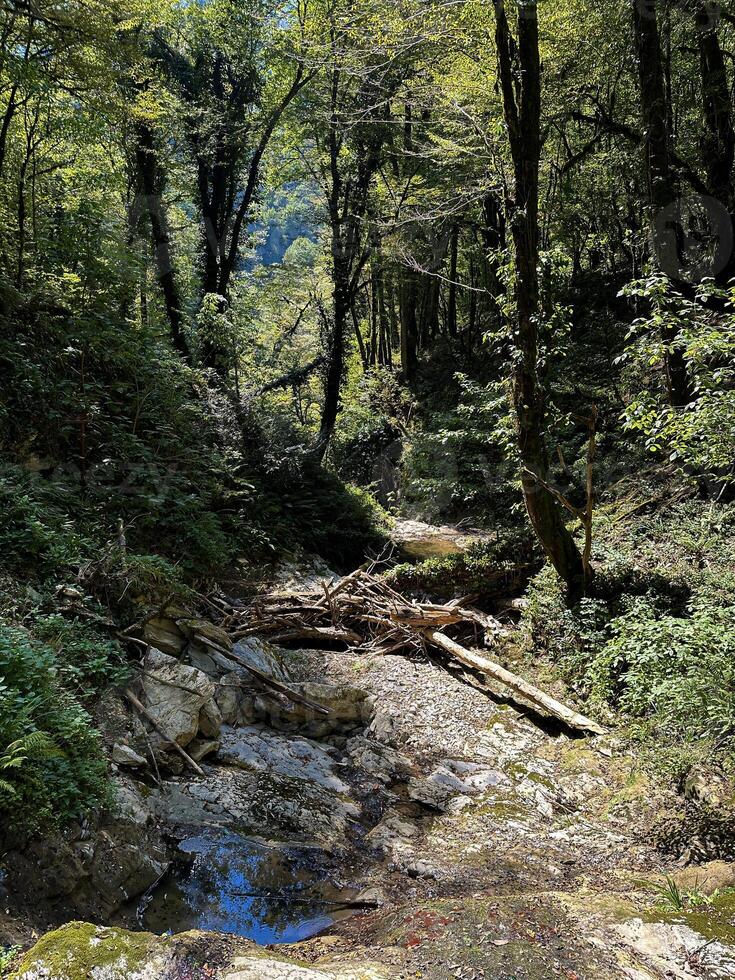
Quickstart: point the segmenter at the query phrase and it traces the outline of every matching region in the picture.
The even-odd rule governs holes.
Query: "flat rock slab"
[[[252,725],[241,729],[222,728],[219,756],[220,765],[207,768],[207,779],[195,781],[169,781],[153,795],[157,815],[174,824],[235,826],[244,832],[264,838],[316,845],[327,850],[337,849],[344,844],[349,822],[360,817],[360,808],[349,798],[350,788],[339,775],[335,761],[322,747],[308,740],[281,735],[263,726]]]
[[[122,929],[97,926],[84,922],[72,922],[46,935],[24,955],[11,976],[11,980],[310,980],[389,980],[391,974],[378,965],[367,963],[343,963],[337,960],[324,965],[309,966],[263,950],[253,944],[235,937],[194,931],[172,936],[158,936],[145,932],[132,932]]]

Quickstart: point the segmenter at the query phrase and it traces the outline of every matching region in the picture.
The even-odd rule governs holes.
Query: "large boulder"
[[[66,837],[50,836],[29,841],[25,848],[9,852],[3,859],[2,875],[15,908],[33,918],[39,908],[53,906],[56,915],[91,917],[103,921],[145,892],[161,877],[168,865],[167,848],[154,827],[145,825],[150,813],[139,794],[128,785],[124,785],[125,798],[118,797],[114,810],[115,816],[110,815],[90,833],[78,833],[75,838],[69,830]]]
[[[214,701],[215,685],[202,671],[184,664],[156,649],[150,649],[144,661],[144,673],[142,678],[143,700],[146,708],[160,729],[183,748],[196,737],[200,729],[201,717],[204,710],[206,735],[216,735],[214,721],[220,712]],[[164,739],[155,730],[150,737],[158,751],[167,749]]]

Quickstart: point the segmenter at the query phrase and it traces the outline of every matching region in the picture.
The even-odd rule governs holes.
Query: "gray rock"
[[[372,739],[362,736],[356,736],[347,743],[347,752],[354,766],[374,778],[385,784],[400,780],[407,780],[414,774],[414,765],[405,755],[390,747]]]
[[[114,800],[112,812],[113,816],[143,826],[150,822],[152,815],[151,809],[146,800],[141,786],[132,780],[121,776],[113,782]]]
[[[259,671],[277,680],[284,682],[289,681],[289,673],[278,650],[268,642],[254,636],[242,639],[232,648],[238,657]],[[241,670],[240,673],[248,677],[247,672]]]
[[[243,698],[243,690],[240,675],[234,672],[230,672],[222,677],[215,690],[215,700],[220,711],[222,722],[227,725],[234,725],[240,721],[240,709]],[[252,716],[246,723],[252,722]]]
[[[222,715],[214,697],[202,706],[199,716],[199,733],[206,738],[216,738],[219,736],[222,723]]]
[[[215,688],[211,680],[204,674],[195,668],[182,664],[160,651],[151,649],[144,660],[146,673],[143,677],[143,700],[147,709],[164,732],[184,748],[198,734],[201,710],[204,706],[213,701]],[[157,732],[153,732],[150,740],[160,749],[166,745]]]
[[[194,761],[199,763],[208,756],[217,752],[220,747],[220,740],[205,740],[195,739],[187,748],[187,752]]]
[[[303,738],[289,738],[261,726],[250,726],[240,730],[223,727],[219,757],[220,765],[207,770],[206,779],[188,783],[183,781],[166,783],[154,793],[157,816],[175,824],[189,824],[235,826],[243,832],[265,838],[317,845],[332,851],[343,846],[349,822],[359,817],[361,811],[349,798],[349,787],[337,774],[335,760],[319,746]]]
[[[408,794],[411,799],[441,811],[445,811],[455,797],[476,795],[493,787],[511,782],[505,774],[478,764],[462,762],[458,760],[444,760],[428,777],[414,778],[409,781]]]
[[[120,766],[135,767],[141,767],[147,764],[146,759],[133,750],[129,745],[118,743],[113,746],[111,754],[112,761]]]

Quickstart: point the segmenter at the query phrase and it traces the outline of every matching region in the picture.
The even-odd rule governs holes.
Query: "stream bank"
[[[693,887],[680,855],[659,850],[651,827],[678,802],[645,779],[628,747],[613,735],[582,739],[508,701],[499,690],[491,697],[463,674],[421,657],[278,649],[253,637],[236,644],[237,656],[294,690],[333,709],[329,718],[279,698],[200,640],[217,635],[215,626],[159,620],[148,624],[151,645],[141,693],[169,731],[177,731],[205,773],[198,778],[116,697],[101,707],[101,720],[116,763],[117,802],[99,829],[76,828],[64,843],[75,862],[75,874],[49,874],[55,863],[29,848],[6,861],[5,889],[17,916],[33,921],[41,868],[47,916],[40,929],[81,917],[92,921],[50,933],[22,959],[13,976],[30,980],[224,978],[437,978],[679,978],[735,976],[734,929],[728,888],[735,885],[735,868],[723,861],[695,868],[696,889],[716,894],[710,905],[679,913],[661,908],[653,884],[669,874]]]

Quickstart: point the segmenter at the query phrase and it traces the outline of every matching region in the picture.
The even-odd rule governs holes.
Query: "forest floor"
[[[219,899],[215,915],[191,908],[165,924],[174,937],[153,938],[165,929],[144,917],[117,913],[99,926],[67,925],[43,938],[14,969],[26,980],[221,978],[225,980],[310,980],[426,977],[432,980],[504,980],[735,977],[734,865],[719,861],[696,866],[661,847],[659,829],[682,801],[643,773],[630,746],[614,733],[586,739],[496,693],[480,690],[471,677],[428,658],[315,651],[276,651],[257,641],[249,645],[301,690],[361,704],[361,724],[319,731],[313,718],[285,723],[273,714],[222,727],[220,753],[203,762],[204,780],[180,771],[152,789],[120,771],[119,784],[138,809],[134,819],[183,840],[206,826],[261,842],[279,840],[310,855],[311,883],[330,880],[333,896],[342,893],[377,907],[332,917],[328,929],[304,941],[256,946],[224,932],[234,892]],[[109,710],[107,737],[119,739],[120,711]],[[218,868],[210,869],[201,895],[220,889]],[[277,888],[280,877],[271,860],[264,881]],[[130,933],[108,925],[141,927],[149,931]]]

